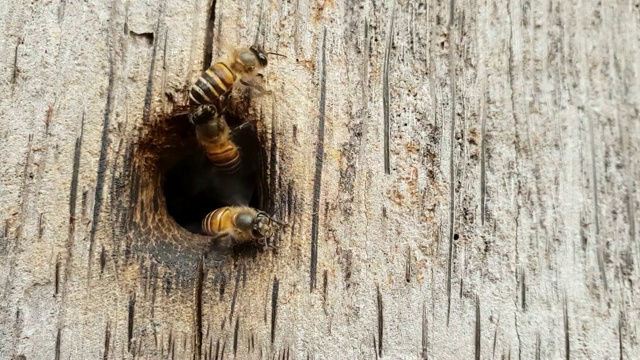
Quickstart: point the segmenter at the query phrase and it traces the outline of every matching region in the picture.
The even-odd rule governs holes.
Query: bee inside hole
[[[269,209],[270,201],[266,195],[266,170],[265,165],[266,153],[261,143],[256,122],[243,120],[231,114],[225,113],[224,118],[229,128],[229,137],[237,147],[238,155],[232,171],[214,166],[196,136],[196,126],[190,123],[188,115],[179,115],[169,119],[169,123],[179,124],[174,135],[178,140],[174,142],[175,146],[164,148],[165,155],[160,157],[161,182],[168,214],[182,227],[193,233],[204,235],[202,223],[207,214],[219,208],[227,206],[248,206],[261,210]]]

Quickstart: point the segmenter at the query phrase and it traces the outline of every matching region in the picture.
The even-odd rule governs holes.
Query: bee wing
[[[234,239],[231,233],[227,232],[222,232],[211,236],[211,240],[208,245],[208,252],[220,253],[221,254],[226,253],[234,247],[235,243]]]
[[[220,241],[229,236],[230,236],[230,233],[228,232],[221,232],[212,236],[212,237],[211,241],[214,242]]]

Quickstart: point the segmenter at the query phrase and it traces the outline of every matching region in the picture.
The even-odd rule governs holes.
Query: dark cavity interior
[[[176,135],[180,140],[175,142],[176,146],[166,147],[164,156],[160,156],[162,178],[161,182],[169,215],[173,217],[179,225],[194,233],[202,234],[201,223],[206,214],[220,207],[235,205],[245,205],[264,210],[267,206],[265,196],[265,152],[260,143],[255,122],[245,123],[238,118],[227,114],[226,119],[231,129],[232,139],[240,149],[242,159],[240,169],[233,174],[223,174],[213,167],[196,140],[194,126],[190,124],[186,115],[179,115],[167,121],[183,124]]]

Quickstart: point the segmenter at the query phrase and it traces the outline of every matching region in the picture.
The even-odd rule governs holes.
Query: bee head
[[[258,48],[254,46],[237,51],[239,52],[236,55],[235,62],[233,65],[238,71],[245,72],[252,72],[264,68],[267,64],[266,54]]]
[[[267,213],[263,212],[259,212],[254,220],[252,232],[254,237],[259,239],[264,238],[268,238],[274,235],[275,231],[279,227],[280,223],[271,218]]]
[[[254,45],[249,48],[252,53],[256,58],[261,67],[266,67],[268,63],[267,56],[265,52],[257,46]]]

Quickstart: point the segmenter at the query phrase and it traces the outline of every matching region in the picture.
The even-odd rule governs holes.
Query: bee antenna
[[[277,220],[274,218],[275,214],[273,216],[269,216],[270,220],[274,222],[282,227],[288,227],[288,224]]]
[[[257,29],[253,44],[257,46],[258,44],[258,40],[262,24],[262,19],[264,4],[263,0],[261,3],[261,10],[259,16]]]
[[[288,57],[286,56],[285,55],[273,52],[267,52],[268,55],[274,55],[286,58]]]
[[[236,127],[231,130],[232,135],[233,134],[237,134],[240,130],[241,131],[247,127],[251,126],[255,126],[255,125],[258,121],[257,119],[253,119],[248,121],[247,121]]]
[[[263,211],[260,211],[259,210],[258,215],[262,215],[268,218],[270,222],[273,222],[283,227],[287,227],[289,226],[288,224],[281,221],[277,220],[274,218],[275,214],[274,212],[274,215],[270,215],[267,213]]]

